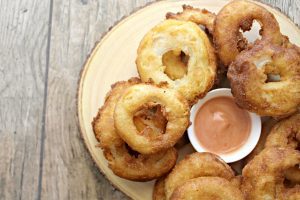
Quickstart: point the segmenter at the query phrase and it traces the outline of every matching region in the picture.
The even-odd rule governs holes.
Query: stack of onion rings
[[[152,81],[156,84],[163,82],[167,83],[168,87],[176,90],[184,96],[189,102],[191,104],[195,103],[198,99],[204,96],[213,85],[216,73],[216,65],[214,51],[206,35],[195,23],[183,21],[174,20],[166,20],[156,26],[145,35],[140,44],[138,50],[138,55],[136,61],[137,67],[140,76],[143,82]],[[164,73],[165,69],[162,60],[163,55],[171,50],[181,50],[186,55],[190,57],[187,66],[187,74],[180,79],[174,81]]]
[[[177,152],[174,147],[165,151],[150,155],[137,154],[132,152],[124,141],[120,138],[115,129],[113,116],[116,103],[122,94],[127,88],[140,82],[139,79],[134,78],[125,83],[125,81],[116,83],[112,86],[112,90],[108,94],[104,104],[95,118],[93,122],[93,129],[96,137],[100,143],[100,146],[103,150],[105,156],[109,163],[109,166],[114,173],[119,176],[130,180],[141,181],[148,181],[159,177],[167,173],[175,165],[177,157]]]

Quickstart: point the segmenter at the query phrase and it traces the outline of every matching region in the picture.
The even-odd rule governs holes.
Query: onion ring
[[[177,164],[171,172],[167,177],[165,181],[165,189],[166,199],[170,199],[173,192],[176,188],[184,183],[188,180],[195,178],[206,176],[211,176],[224,178],[230,181],[234,178],[234,173],[230,167],[216,155],[209,153],[196,153],[191,154]]]
[[[186,100],[178,93],[174,90],[149,84],[136,84],[126,89],[126,90],[122,95],[116,105],[114,115],[114,122],[118,135],[134,150],[143,154],[149,154],[156,153],[174,146],[177,141],[182,137],[189,124],[189,106]],[[145,106],[153,107],[154,106],[161,105],[168,122],[166,126],[166,130],[164,134],[160,133],[149,134],[145,131],[139,132],[134,124],[133,119],[134,114]]]
[[[266,116],[280,117],[287,116],[297,111],[298,106],[300,103],[300,51],[295,45],[289,45],[285,47],[261,42],[248,51],[245,51],[238,55],[235,61],[230,66],[227,75],[230,81],[232,89],[232,92],[236,102],[240,107],[259,114],[259,115]],[[268,76],[273,74],[281,76],[279,81],[268,82]]]
[[[273,126],[270,133],[267,138],[265,146],[268,147],[292,147],[290,148],[296,149],[300,144],[300,113],[298,113],[286,119],[282,120]]]
[[[216,73],[216,64],[214,50],[210,43],[210,42],[206,35],[195,23],[175,20],[166,20],[156,26],[145,35],[139,46],[137,54],[138,54],[136,61],[138,72],[143,82],[153,81],[156,85],[162,82],[167,83],[169,88],[175,89],[180,93],[192,104],[205,95],[213,85]],[[187,66],[187,74],[182,78],[174,81],[171,79],[164,73],[165,67],[162,62],[162,56],[167,52],[173,50],[180,50],[184,52],[185,55],[189,56],[189,60]]]
[[[103,149],[104,156],[108,161],[109,166],[114,174],[123,178],[136,181],[146,181],[154,179],[164,175],[175,165],[177,158],[177,152],[175,148],[171,148],[165,151],[151,155],[132,155],[126,144],[118,135],[115,130],[113,117],[115,105],[125,89],[132,85],[139,83],[140,79],[134,78],[127,82],[125,81],[119,82],[113,85],[111,90],[106,97],[104,105],[99,111],[92,124],[95,135],[100,144],[99,146]]]
[[[166,19],[173,19],[185,21],[190,21],[195,23],[199,25],[203,25],[208,30],[210,34],[213,34],[214,21],[216,17],[216,15],[205,9],[194,8],[194,7],[188,5],[184,5],[182,6],[183,10],[182,12],[174,13],[168,12],[166,15]]]
[[[284,177],[283,175],[285,170],[296,165],[300,163],[300,153],[297,151],[290,148],[275,148],[267,148],[265,149],[245,166],[243,170],[243,182],[242,189],[247,199],[255,200],[268,199],[278,199],[277,197],[283,195],[275,189],[280,188],[284,188]]]
[[[193,179],[187,181],[182,185],[177,187],[174,191],[170,199],[172,200],[176,200],[199,199],[209,199],[216,200],[214,199],[231,200],[244,200],[244,199],[243,195],[239,189],[238,189],[227,180],[223,178],[217,177],[201,177]]]
[[[286,119],[282,120],[273,126],[273,127],[266,140],[265,146],[266,148],[271,147],[289,147],[295,149],[297,149],[300,145],[300,113],[298,113]],[[300,183],[300,171],[299,166],[295,166],[285,171],[285,175],[286,179],[287,179],[294,183]]]
[[[263,124],[262,132],[258,143],[253,151],[247,157],[245,161],[247,163],[249,162],[264,149],[268,147],[289,147],[295,149],[298,147],[300,140],[300,114],[296,114],[286,119],[284,119],[278,122],[277,120],[271,119],[267,121]],[[300,171],[298,166],[295,166],[286,170],[284,173],[285,178],[292,183],[300,183]]]
[[[215,20],[214,32],[213,36],[215,45],[220,59],[224,65],[228,66],[231,62],[235,60],[236,56],[240,53],[240,51],[247,48],[247,42],[242,36],[239,30],[246,31],[250,30],[252,25],[253,20],[257,20],[261,26],[260,35],[262,36],[261,40],[271,42],[275,44],[282,44],[282,36],[280,32],[280,27],[273,14],[261,6],[251,2],[243,0],[237,0],[229,3],[221,9],[217,16]]]

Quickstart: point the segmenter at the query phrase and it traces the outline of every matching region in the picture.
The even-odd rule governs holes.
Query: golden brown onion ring
[[[266,140],[265,147],[289,147],[294,149],[298,149],[300,146],[300,113],[298,113],[286,119],[282,120],[273,126]],[[300,183],[300,170],[298,165],[288,169],[285,171],[285,175],[286,179],[287,179],[294,183]]]
[[[261,40],[268,41],[277,44],[282,44],[282,34],[281,36],[279,25],[272,13],[271,13],[263,7],[251,2],[243,0],[236,0],[229,3],[221,9],[217,16],[215,20],[214,32],[213,37],[214,37],[214,41],[220,60],[227,66],[234,60],[241,50],[248,48],[239,30],[246,31],[250,30],[252,25],[253,20],[257,20],[261,27],[260,33],[262,37]],[[239,49],[240,46],[243,49]]]
[[[140,80],[136,78],[128,80],[128,82],[124,81],[114,84],[111,91],[108,94],[102,107],[99,111],[92,124],[95,135],[100,144],[100,146],[103,150],[104,155],[108,162],[111,169],[116,175],[126,179],[137,181],[148,181],[159,177],[167,173],[175,165],[177,157],[177,152],[174,147],[162,152],[151,155],[132,154],[126,143],[119,137],[115,130],[113,117],[115,105],[125,89],[140,82]]]
[[[213,85],[216,73],[216,66],[214,50],[210,43],[210,42],[206,35],[195,23],[175,20],[166,20],[156,26],[145,35],[139,46],[136,62],[139,74],[143,82],[153,81],[154,83],[158,84],[162,82],[167,83],[169,88],[175,89],[185,97],[192,104],[205,95]],[[172,50],[181,50],[186,55],[190,57],[187,66],[187,74],[183,77],[181,79],[173,80],[164,73],[166,67],[164,65],[162,61],[163,55]]]
[[[190,21],[195,23],[199,25],[203,25],[208,30],[210,34],[213,34],[214,21],[216,17],[216,15],[205,9],[194,8],[194,7],[188,5],[184,5],[182,6],[183,10],[182,12],[174,13],[169,12],[166,14],[166,18],[169,19],[173,19],[185,21]]]
[[[255,200],[268,199],[278,199],[277,197],[281,195],[276,189],[279,188],[284,188],[284,171],[300,163],[300,154],[298,151],[288,148],[271,147],[265,149],[245,166],[242,173],[243,179],[242,189],[247,199]]]
[[[169,199],[176,188],[181,185],[185,183],[186,181],[194,178],[211,176],[224,178],[230,181],[234,178],[234,173],[230,167],[216,155],[209,153],[200,153],[196,152],[196,153],[191,154],[177,164],[171,172],[167,177],[165,181],[165,190],[166,198]]]
[[[254,150],[249,154],[245,160],[246,163],[250,162],[250,161],[264,149],[267,147],[290,147],[294,149],[298,147],[300,140],[299,135],[300,137],[300,114],[296,114],[288,118],[282,120],[278,122],[278,120],[270,119],[264,123],[259,141]],[[292,183],[300,183],[300,171],[298,166],[295,166],[286,170],[284,173],[285,178]]]
[[[173,147],[182,136],[189,124],[189,106],[187,102],[179,93],[172,89],[165,88],[149,84],[136,84],[126,89],[118,101],[115,107],[114,118],[114,124],[118,134],[133,150],[143,154],[151,154]],[[133,120],[134,114],[143,108],[144,106],[149,107],[157,106],[157,104],[161,106],[164,114],[168,122],[166,126],[166,131],[162,134],[161,132],[157,133],[145,132],[146,131],[139,132],[134,124]]]
[[[235,61],[230,66],[227,75],[231,83],[232,92],[236,102],[240,107],[263,116],[269,116],[278,117],[287,116],[297,111],[300,101],[300,53],[298,47],[291,45],[285,47],[262,42],[255,45],[252,49],[245,51],[238,55]],[[267,77],[271,75],[280,75],[280,81],[275,80],[269,81]]]
[[[208,200],[214,200],[218,199],[227,200],[244,200],[243,194],[241,193],[242,192],[227,180],[223,178],[217,177],[198,177],[200,178],[195,178],[187,181],[182,185],[178,186],[174,191],[170,199],[173,200],[188,200],[195,199],[199,200],[203,199]]]
[[[288,118],[282,120],[273,126],[266,140],[266,142],[265,146],[268,147],[290,147],[294,149],[298,148],[300,144],[300,113],[297,113]]]

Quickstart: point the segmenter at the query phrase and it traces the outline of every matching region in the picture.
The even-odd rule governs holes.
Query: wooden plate
[[[101,149],[96,147],[97,143],[92,130],[91,122],[96,115],[99,109],[103,104],[106,93],[110,90],[110,86],[117,81],[124,80],[134,76],[138,76],[135,63],[136,55],[136,51],[140,41],[147,31],[164,19],[166,12],[176,12],[181,11],[181,4],[188,4],[196,7],[205,8],[216,13],[229,1],[221,0],[212,0],[208,1],[200,0],[198,1],[168,0],[154,3],[140,9],[131,15],[121,21],[102,37],[101,41],[97,44],[88,58],[81,74],[78,91],[78,113],[80,128],[85,143],[94,161],[101,171],[110,181],[113,185],[122,191],[132,199],[137,199],[150,200],[152,196],[153,181],[144,183],[134,182],[125,180],[114,175],[111,170],[107,167],[107,162],[102,153]],[[296,25],[283,14],[277,10],[268,6],[258,3],[264,6],[274,14],[280,25],[282,33],[290,37],[290,41],[300,46],[300,32]],[[188,147],[180,152],[181,156],[192,150]]]

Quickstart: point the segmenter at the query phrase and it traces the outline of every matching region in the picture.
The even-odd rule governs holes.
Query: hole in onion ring
[[[130,147],[127,143],[125,143],[125,147],[130,155],[136,158],[139,158],[137,157],[141,154],[139,152],[135,151],[131,148]]]
[[[164,108],[160,105],[154,105],[148,104],[144,106],[140,109],[140,110],[136,112],[133,118],[134,123],[138,131],[142,134],[150,137],[152,136],[156,136],[157,134],[161,134],[165,133],[166,130],[167,120],[164,114]]]
[[[281,81],[281,77],[280,74],[273,74],[269,73],[271,74],[267,74],[267,78],[266,83],[273,82],[277,82]]]
[[[239,32],[240,32],[238,40],[238,49],[241,51],[247,48],[251,44],[253,44],[256,40],[260,40],[261,38],[261,33],[260,35],[261,28],[260,23],[255,20],[244,20],[242,24],[240,26]]]
[[[185,75],[187,74],[187,65],[189,60],[189,56],[184,53],[183,51],[179,50],[173,50],[166,52],[162,57],[162,62],[165,67],[165,71],[164,72],[169,78],[173,80],[180,79]]]
[[[297,184],[285,178],[283,182],[285,188],[292,188]]]
[[[294,166],[285,170],[284,173],[284,186],[287,188],[291,188],[298,184],[300,184],[300,178],[298,174],[299,174],[300,168],[299,164],[298,164]]]

